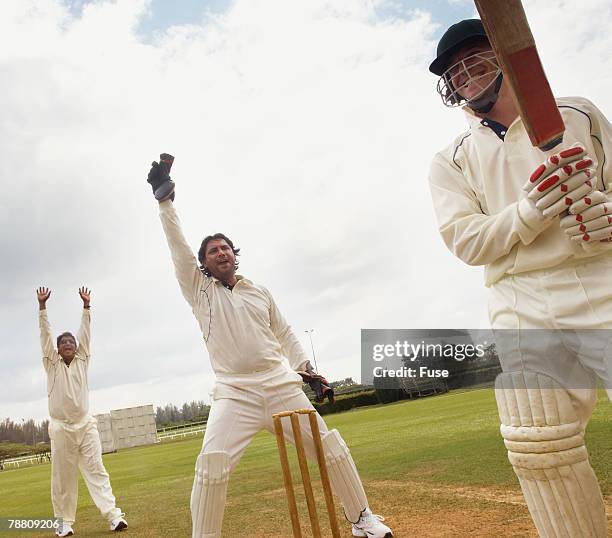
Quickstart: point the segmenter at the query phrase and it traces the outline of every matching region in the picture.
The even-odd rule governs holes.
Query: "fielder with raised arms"
[[[583,434],[596,402],[596,381],[599,376],[612,399],[612,370],[605,345],[572,341],[576,334],[593,329],[612,329],[612,217],[612,202],[607,198],[612,184],[612,126],[589,100],[575,97],[556,100],[566,127],[566,145],[544,153],[532,146],[480,20],[470,18],[451,26],[440,40],[430,71],[439,76],[438,90],[446,106],[463,106],[470,128],[433,158],[430,174],[430,188],[442,238],[451,251],[469,265],[485,265],[485,281],[490,290],[489,313],[492,327],[510,335],[499,349],[503,371],[495,385],[503,438],[535,524],[541,537],[607,537],[607,522],[600,488],[589,462]]]
[[[314,373],[301,346],[266,288],[236,274],[238,250],[229,238],[222,234],[209,235],[202,241],[197,260],[183,235],[173,203],[175,188],[168,175],[170,155],[161,154],[161,164],[153,163],[148,179],[159,202],[160,217],[169,247],[179,285],[200,326],[216,377],[211,409],[201,451],[197,458],[191,499],[192,533],[193,538],[220,538],[229,476],[254,436],[264,428],[274,434],[272,415],[280,412],[313,407],[302,389],[303,377],[323,397],[327,384],[324,378]],[[346,517],[352,524],[352,536],[375,538],[391,538],[393,534],[380,517],[371,512],[360,478],[348,448],[336,429],[329,432],[321,417],[317,415],[332,486],[343,505]],[[316,455],[307,417],[302,415],[302,429],[307,457],[315,459]],[[286,428],[284,437],[293,443],[293,432]],[[286,367],[283,357],[287,357],[291,370]]]
[[[51,488],[54,517],[62,519],[62,526],[55,532],[59,537],[72,536],[76,513],[78,493],[78,472],[79,468],[92,498],[101,513],[108,520],[111,531],[121,531],[128,526],[121,509],[117,507],[112,492],[109,476],[103,465],[100,439],[96,421],[89,413],[88,371],[90,356],[90,291],[83,287],[78,290],[83,303],[83,308],[81,324],[76,338],[68,331],[57,336],[57,352],[54,346],[46,305],[52,292],[43,286],[37,290],[39,310],[40,334],[44,368],[47,374],[47,385],[50,420],[49,425],[49,434],[51,445]]]

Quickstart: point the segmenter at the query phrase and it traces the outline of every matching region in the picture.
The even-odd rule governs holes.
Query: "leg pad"
[[[349,449],[337,430],[331,430],[323,437],[322,442],[326,458],[331,484],[335,492],[341,500],[347,519],[354,523],[358,522],[361,515],[368,507],[367,498]]]
[[[588,455],[584,440],[584,432],[567,390],[547,375],[535,372],[524,371],[499,374],[496,382],[496,396],[501,422],[500,430],[508,452],[508,457],[518,478],[531,514],[540,536],[554,538],[606,537],[607,525],[603,500],[597,480],[588,460]]]
[[[196,463],[195,474],[190,503],[192,518],[192,538],[220,538],[230,471],[230,458],[226,452],[199,453]]]

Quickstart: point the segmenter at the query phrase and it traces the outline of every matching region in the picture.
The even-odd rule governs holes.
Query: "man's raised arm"
[[[39,314],[40,336],[41,347],[43,358],[43,365],[47,371],[51,365],[59,360],[59,356],[54,347],[53,342],[50,325],[47,314],[46,303],[52,292],[47,288],[41,287],[36,290],[39,306]]]
[[[193,309],[197,304],[203,279],[205,278],[200,269],[197,260],[183,234],[178,216],[172,202],[174,198],[174,190],[165,200],[159,201],[160,218],[170,251],[176,274],[183,295]],[[165,180],[170,178],[157,163],[153,163],[148,179],[154,193]]]
[[[90,356],[90,342],[91,338],[90,319],[90,297],[91,291],[84,287],[81,288],[79,288],[79,295],[83,301],[83,310],[80,328],[77,334],[77,338],[79,345],[78,351],[80,356],[83,356],[87,361]]]

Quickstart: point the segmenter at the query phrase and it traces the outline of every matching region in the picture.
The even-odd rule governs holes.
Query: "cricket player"
[[[103,516],[109,521],[111,531],[121,531],[128,526],[121,509],[116,506],[108,474],[103,465],[100,440],[96,420],[89,413],[89,395],[87,375],[90,357],[90,290],[84,287],[78,290],[83,303],[83,309],[81,325],[76,338],[68,331],[57,336],[57,352],[54,346],[50,325],[47,315],[46,303],[52,293],[48,288],[40,287],[37,291],[43,365],[47,374],[47,388],[50,419],[49,434],[51,444],[52,472],[51,488],[54,517],[62,519],[62,526],[55,532],[59,537],[72,536],[76,514],[78,490],[78,468],[81,473],[93,500]]]
[[[532,146],[480,20],[470,18],[451,26],[440,40],[430,71],[440,77],[437,88],[446,106],[463,106],[469,128],[433,158],[430,174],[430,188],[442,238],[449,249],[467,265],[485,265],[485,283],[490,289],[489,314],[493,330],[503,329],[499,349],[503,372],[496,381],[496,395],[501,421],[501,433],[535,525],[542,537],[607,537],[607,524],[601,492],[588,458],[583,434],[596,402],[596,382],[599,377],[612,398],[609,341],[600,342],[612,327],[612,204],[608,197],[612,181],[612,126],[589,100],[577,97],[556,100],[566,127],[564,144],[545,153]]]
[[[193,538],[220,538],[229,476],[254,436],[263,429],[274,433],[272,415],[280,412],[313,407],[302,390],[302,377],[296,372],[310,372],[304,377],[328,385],[324,378],[313,373],[303,349],[266,288],[237,274],[239,249],[223,234],[208,236],[203,240],[196,259],[182,233],[177,213],[173,205],[173,191],[159,203],[160,216],[181,290],[199,323],[216,377],[210,413],[201,451],[197,458],[191,499],[192,533]],[[349,450],[337,430],[328,430],[321,417],[317,415],[332,486],[343,505],[346,517],[352,524],[352,536],[375,538],[391,538],[393,534],[380,517],[371,512],[361,481]],[[169,179],[163,167],[154,161],[148,179],[155,193],[159,193]],[[301,415],[302,429],[307,457],[315,459],[316,455],[307,417]],[[285,428],[285,438],[293,443],[291,428]],[[291,369],[284,364],[283,357],[287,358]]]

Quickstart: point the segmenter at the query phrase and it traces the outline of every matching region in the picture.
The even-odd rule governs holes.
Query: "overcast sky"
[[[467,267],[447,251],[438,235],[427,184],[430,158],[466,127],[462,111],[445,109],[434,89],[436,80],[427,70],[441,32],[451,23],[475,15],[471,1],[361,0],[125,0],[109,1],[3,0],[0,21],[0,129],[2,194],[0,204],[2,302],[0,312],[0,418],[46,418],[46,380],[40,357],[35,288],[42,284],[54,290],[47,306],[54,333],[78,328],[81,303],[76,290],[82,284],[92,288],[93,333],[90,381],[92,413],[133,405],[177,403],[207,398],[214,379],[199,329],[178,288],[146,175],[151,161],[164,151],[175,154],[176,206],[194,251],[205,234],[222,230],[242,249],[240,273],[268,287],[310,355],[310,345],[304,330],[312,328],[318,367],[329,378],[359,377],[360,328],[471,328],[488,326],[482,268]],[[607,0],[526,0],[524,5],[553,89],[558,96],[582,95],[591,99],[610,117],[612,110],[612,4]]]

